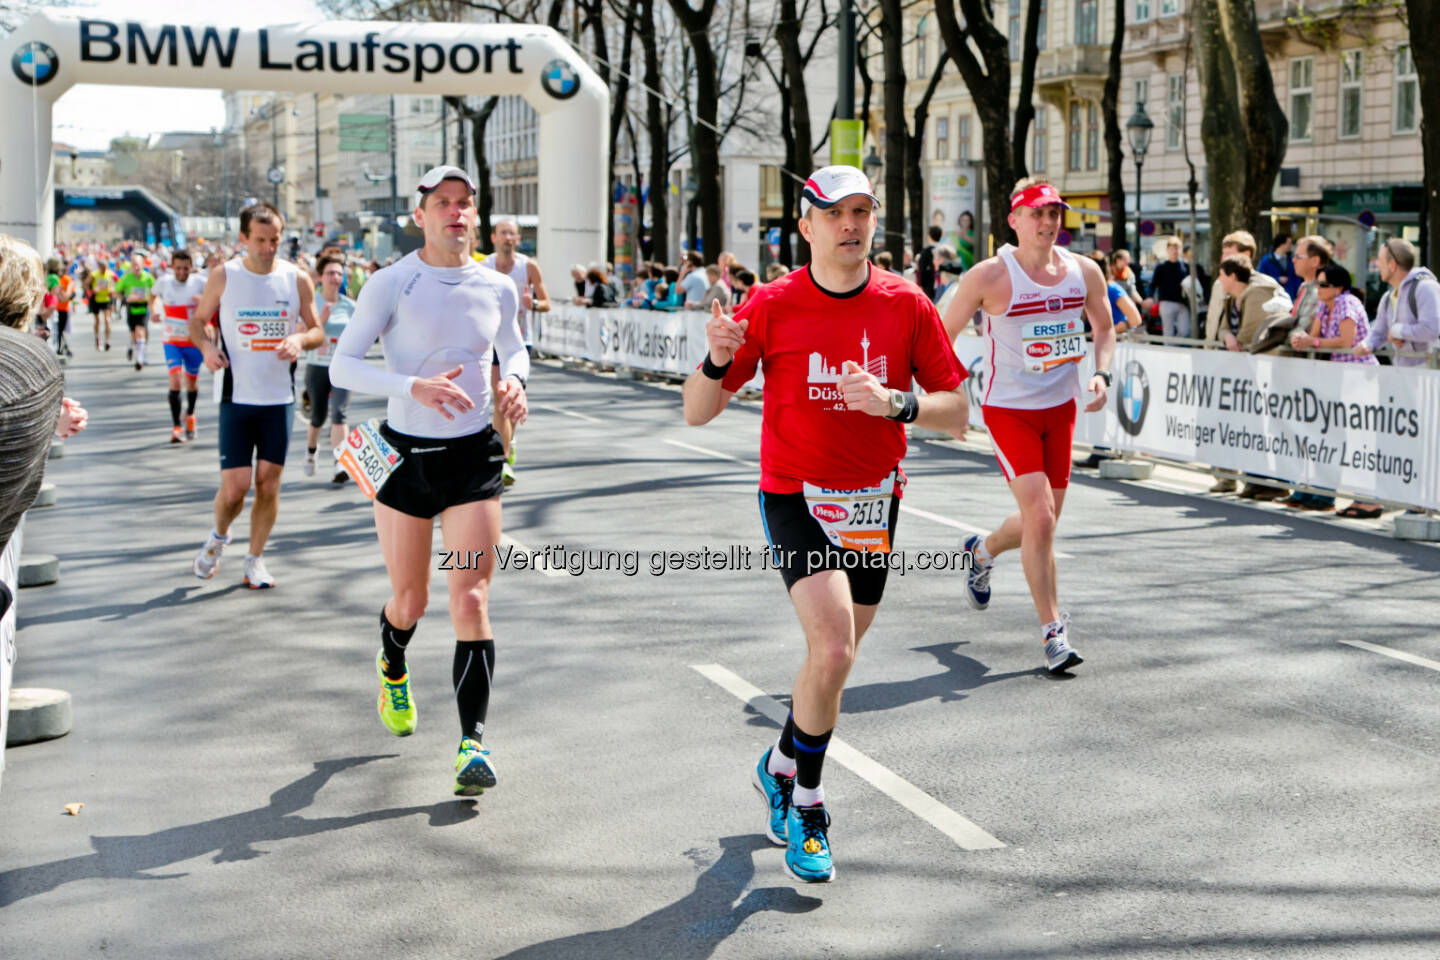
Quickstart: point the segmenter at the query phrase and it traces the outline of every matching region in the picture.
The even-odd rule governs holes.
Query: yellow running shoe
[[[399,680],[393,681],[386,676],[383,650],[377,654],[377,670],[381,686],[378,699],[378,711],[383,724],[393,735],[402,737],[412,735],[416,728],[417,712],[410,693],[408,670]]]
[[[455,762],[455,778],[454,793],[458,796],[474,796],[483,793],[485,788],[494,787],[497,781],[495,771],[488,751],[476,740],[466,738],[461,741]]]

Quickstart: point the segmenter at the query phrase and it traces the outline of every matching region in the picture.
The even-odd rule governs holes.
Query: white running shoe
[[[1067,631],[1069,620],[1069,614],[1062,614],[1061,619],[1046,625],[1045,630],[1044,648],[1048,671],[1052,674],[1061,673],[1084,662],[1083,658],[1078,653],[1068,642]]]
[[[262,557],[248,555],[245,559],[243,583],[252,589],[267,589],[275,586],[275,581],[265,568]]]
[[[212,579],[218,570],[218,565],[224,546],[231,542],[228,534],[223,538],[219,538],[212,529],[199,554],[195,557],[192,567],[195,576],[202,579]]]
[[[313,476],[316,471],[316,457],[312,453],[306,456],[302,469],[305,476]]]

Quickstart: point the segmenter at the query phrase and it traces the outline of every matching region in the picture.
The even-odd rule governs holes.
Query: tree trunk
[[[1026,11],[1026,21],[1022,44],[1021,77],[1017,106],[1014,114],[1011,144],[1014,175],[1017,180],[1028,176],[1026,144],[1030,128],[1035,116],[1033,101],[1034,86],[1038,55],[1038,34],[1041,0],[1028,0]],[[1123,0],[1117,0],[1117,6],[1123,7]]]
[[[1124,158],[1121,123],[1118,113],[1125,25],[1125,2],[1116,2],[1112,38],[1109,53],[1108,71],[1102,97],[1102,110],[1107,158],[1107,187],[1110,206],[1111,250],[1129,249],[1126,235],[1127,219],[1125,204],[1126,196],[1123,184]]]
[[[661,68],[657,37],[658,26],[654,12],[654,0],[640,0],[640,21],[639,30],[644,62],[644,84],[646,88],[646,130],[649,141],[649,203],[651,214],[651,259],[667,262],[670,260],[670,243],[668,235],[669,157],[668,127],[665,123],[659,92],[661,88]]]
[[[958,0],[967,27],[962,29],[956,15],[955,0],[936,0],[935,9],[946,47],[974,102],[980,120],[988,209],[987,228],[996,245],[1014,241],[1014,235],[1008,224],[1009,194],[1016,180],[1009,129],[1010,66],[1008,56],[1008,42],[991,19],[991,9],[984,0]],[[971,48],[971,42],[984,60],[983,65]]]
[[[804,75],[805,62],[800,45],[800,23],[795,0],[781,0],[779,22],[776,28],[776,37],[781,51],[786,90],[781,112],[788,111],[787,162],[790,171],[801,178],[809,175],[813,161],[813,137],[807,87]],[[798,233],[796,222],[798,192],[793,180],[786,175],[783,179],[784,202],[781,235],[781,261],[787,265],[796,266],[810,262],[809,244]],[[796,235],[796,248],[791,259],[790,239],[792,234]]]
[[[695,124],[692,161],[697,183],[700,214],[700,237],[704,256],[712,261],[718,257],[723,242],[722,203],[719,162],[719,142],[716,126],[718,103],[718,78],[716,57],[708,31],[716,6],[716,0],[703,0],[700,10],[691,9],[687,0],[670,0],[671,7],[689,39],[696,70],[696,108],[699,122]]]
[[[610,115],[608,164],[610,173],[609,180],[612,189],[616,182],[615,167],[619,138],[628,109],[628,103],[636,12],[639,0],[631,0],[623,21],[623,34],[620,66],[614,78]],[[607,232],[607,260],[613,263],[615,258],[614,243],[614,203],[608,205],[609,228]],[[596,21],[600,19],[598,13],[604,6],[604,0],[596,4]]]
[[[869,134],[869,126],[874,82],[869,73],[863,42],[857,40],[855,62],[861,78],[862,90],[862,99],[859,118],[862,122],[862,144]],[[832,117],[838,116],[832,111]]]
[[[490,170],[485,147],[485,132],[490,118],[498,105],[499,96],[489,96],[478,110],[468,105],[462,97],[446,96],[445,102],[471,124],[471,137],[477,172],[477,238],[485,254],[493,252],[490,224],[494,206]]]
[[[927,215],[923,167],[925,134],[928,117],[928,108],[949,59],[948,52],[941,51],[924,94],[915,109],[912,130],[907,143],[907,190],[910,214],[909,226],[912,252],[916,255],[927,245]]]
[[[1423,161],[1423,195],[1421,215],[1419,251],[1421,262],[1432,267],[1440,260],[1440,250],[1436,246],[1440,241],[1440,107],[1434,106],[1440,103],[1440,45],[1429,45],[1428,27],[1436,23],[1440,13],[1440,0],[1407,0],[1411,55],[1418,78],[1419,92],[1418,103],[1433,105],[1422,110],[1420,135]]]
[[[1200,129],[1206,160],[1207,193],[1209,197],[1210,249],[1208,261],[1215,277],[1223,236],[1242,226],[1247,147],[1244,136],[1236,134],[1243,129],[1235,67],[1222,31],[1216,0],[1193,0],[1191,21],[1198,79],[1201,85],[1202,109]]]
[[[1288,120],[1277,99],[1268,60],[1258,29],[1254,0],[1218,0],[1221,26],[1236,68],[1242,124],[1247,148],[1245,154],[1246,163],[1240,222],[1255,235],[1259,250],[1268,250],[1271,233],[1270,220],[1261,213],[1271,207],[1274,188],[1285,154],[1288,136]]]
[[[884,248],[892,253],[896,269],[902,269],[905,244],[905,222],[907,127],[905,115],[905,94],[906,78],[903,56],[904,33],[901,0],[880,0],[882,52],[885,74],[884,82],[885,154],[884,220],[885,224]]]

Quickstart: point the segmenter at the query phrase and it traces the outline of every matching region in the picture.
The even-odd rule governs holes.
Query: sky
[[[165,88],[78,84],[62,96],[53,109],[53,140],[87,149],[107,149],[112,138],[127,135],[139,136],[166,131],[206,131],[224,126],[222,91],[190,88]],[[63,8],[62,13],[106,16],[111,18],[181,23],[196,22],[195,0],[83,0]],[[205,4],[201,9],[212,11],[223,10],[226,25],[257,26],[321,19],[325,17],[313,0],[245,0],[224,5]],[[222,21],[211,12],[201,18],[208,24]]]

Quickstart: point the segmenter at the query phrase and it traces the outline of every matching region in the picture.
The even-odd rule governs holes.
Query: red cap
[[[1053,185],[1046,183],[1032,185],[1011,198],[1011,211],[1021,207],[1041,207],[1051,205],[1057,205],[1067,210],[1071,208],[1061,197]]]

